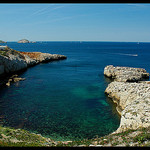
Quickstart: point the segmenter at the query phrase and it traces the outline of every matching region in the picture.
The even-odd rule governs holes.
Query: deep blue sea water
[[[67,59],[65,60],[43,63],[27,69],[27,70],[20,74],[21,77],[26,78],[26,80],[15,83],[8,87],[0,89],[0,122],[3,126],[7,126],[26,129],[33,132],[42,134],[44,136],[51,137],[58,140],[66,140],[88,138],[92,138],[97,136],[101,137],[114,131],[119,127],[120,118],[115,109],[115,106],[112,102],[104,93],[104,91],[110,81],[104,77],[103,72],[106,65],[137,67],[145,68],[150,73],[150,43],[122,42],[48,42],[26,43],[9,42],[1,45],[7,45],[15,50],[32,52],[36,51],[49,53],[66,55]]]

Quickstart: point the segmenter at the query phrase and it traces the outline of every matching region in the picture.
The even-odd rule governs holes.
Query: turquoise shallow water
[[[109,82],[109,80],[103,76],[103,71],[104,67],[111,64],[115,65],[137,67],[143,67],[150,73],[149,62],[150,43],[144,43],[136,44],[138,43],[104,42],[41,42],[24,44],[13,42],[8,42],[7,45],[15,50],[26,51],[37,51],[67,55],[65,56],[69,57],[65,60],[39,64],[39,65],[29,68],[19,75],[27,80],[16,83],[9,87],[3,88],[0,91],[0,100],[1,110],[0,108],[1,124],[4,126],[9,126],[17,128],[21,128],[59,140],[66,140],[88,138],[92,138],[98,135],[100,137],[115,131],[119,125],[120,119],[111,100],[103,93]],[[133,55],[137,54],[137,56]]]

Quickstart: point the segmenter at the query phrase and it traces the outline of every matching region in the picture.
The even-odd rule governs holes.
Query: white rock
[[[118,110],[122,110],[119,112],[121,115],[121,120],[120,125],[116,132],[121,132],[126,130],[127,129],[136,129],[140,127],[146,127],[150,126],[150,90],[146,90],[150,88],[150,84],[142,83],[135,83],[119,82],[113,81],[115,82],[110,83],[106,89],[105,91],[108,95],[108,96],[112,98],[113,101],[117,102],[117,107],[121,109],[116,109]]]
[[[132,81],[138,81],[149,77],[149,73],[147,73],[145,69],[141,68],[125,67],[118,67],[120,66],[115,67],[112,65],[108,65],[110,66],[106,66],[104,69],[104,75],[108,77],[110,77],[114,79],[115,79],[115,81],[123,82]]]
[[[27,68],[27,64],[26,61],[19,57],[11,54],[10,53],[9,57],[3,56],[0,55],[0,65],[3,65],[4,66],[4,70],[7,74],[8,73],[16,71],[20,71],[19,70]]]

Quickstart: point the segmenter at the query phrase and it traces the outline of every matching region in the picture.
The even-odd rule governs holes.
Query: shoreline
[[[150,43],[149,41],[104,41],[100,40],[102,41],[94,40],[93,41],[91,40],[86,41],[82,40],[75,40],[77,41],[73,40],[75,41],[70,40],[70,41],[69,40],[63,41],[62,40],[58,41],[54,40],[56,41],[50,40],[52,41],[44,41],[46,40],[42,41],[38,41],[37,39],[36,43],[41,42],[110,42],[113,43],[113,42],[116,43]],[[12,42],[18,43],[18,41],[8,41],[4,43]],[[0,44],[4,44],[2,43],[0,43]],[[25,43],[24,43],[22,44],[27,44]],[[31,41],[31,43],[32,43],[32,42]],[[29,42],[29,44],[30,44],[30,43]]]
[[[110,78],[114,78],[114,81],[109,84],[105,91],[106,94],[111,98],[113,102],[117,104],[117,105],[116,109],[121,116],[120,124],[119,128],[113,133],[117,133],[131,129],[135,129],[135,130],[142,127],[149,127],[150,125],[150,97],[150,81],[145,81],[145,79],[149,78],[149,73],[147,73],[145,69],[141,68],[123,67],[115,67],[111,65],[105,67],[104,71],[104,75]]]
[[[13,75],[17,75],[16,74],[26,70],[28,68],[36,65],[40,63],[45,63],[49,62],[62,60],[67,59],[67,57],[63,55],[56,54],[52,54],[39,52],[25,52],[17,51],[11,48],[7,46],[2,49],[0,49],[0,78],[1,82],[0,86],[7,84],[8,86],[11,85],[6,83],[12,80],[7,79],[10,77],[11,79]],[[20,79],[21,81],[21,78]]]
[[[120,119],[120,125],[118,129],[114,132],[110,134],[100,138],[86,140],[86,139],[79,142],[77,141],[55,141],[49,138],[46,138],[39,134],[31,133],[22,129],[14,129],[0,126],[0,133],[1,139],[0,137],[0,142],[4,142],[3,144],[7,146],[7,144],[6,143],[10,141],[14,144],[11,145],[14,146],[23,142],[23,146],[27,146],[29,143],[29,146],[34,146],[37,144],[39,146],[64,146],[85,147],[87,146],[92,147],[98,147],[113,146],[118,144],[114,144],[115,140],[118,140],[113,137],[120,136],[117,134],[123,134],[127,131],[129,133],[135,132],[140,133],[136,135],[139,135],[142,131],[140,130],[148,130],[149,132],[149,123],[148,126],[141,126],[134,128],[128,128],[127,124],[124,125],[123,123],[127,121],[126,120],[122,123]],[[10,70],[13,68],[8,68],[5,66],[1,67],[3,69],[5,74],[13,74],[19,71],[21,71],[28,68],[29,67],[36,65],[40,63],[58,60],[66,59],[67,57],[63,55],[53,54],[44,53],[38,52],[21,52],[13,50],[9,48],[8,47],[7,51],[3,51],[3,52],[0,58],[2,58],[3,57],[5,61],[9,63],[14,60],[14,58],[18,60],[16,64],[18,64],[18,62],[22,62],[22,67],[18,66],[15,71]],[[111,82],[106,89],[109,88],[111,89],[111,94],[113,95],[109,95],[110,98],[112,98],[113,102],[117,103],[118,110],[116,111],[120,112],[121,118],[122,120],[122,112],[124,112],[124,116],[126,112],[126,106],[120,105],[119,107],[120,102],[120,98],[113,94],[116,93],[116,91],[112,91],[113,88],[116,89],[116,86],[120,88],[121,87],[125,87],[125,91],[129,88],[128,87],[124,85],[132,85],[136,86],[140,84],[141,85],[143,85],[143,87],[147,84],[149,89],[150,83],[145,81],[139,81],[144,79],[149,77],[149,73],[148,73],[144,70],[140,68],[136,69],[138,72],[137,76],[131,76],[134,70],[133,71],[131,67],[131,71],[126,74],[121,75],[120,73],[116,74],[114,73],[118,70],[114,67],[112,66],[109,68],[108,66],[106,70],[113,75],[108,75],[109,78],[112,78],[118,81]],[[21,141],[15,138],[13,134],[14,134],[18,133],[21,137],[22,135],[26,136],[26,135],[31,137],[34,136],[36,137],[33,137],[37,139],[41,141],[36,141],[33,140],[33,145],[31,145],[32,141],[29,141],[21,139]],[[132,111],[131,110],[131,115],[136,116],[137,116],[138,112]],[[110,138],[114,138],[114,141],[110,141],[109,137]],[[38,139],[39,137],[43,139],[45,143],[43,143],[41,139]],[[129,67],[126,67],[122,69],[130,69]],[[131,121],[130,116],[127,122]],[[112,68],[117,70],[113,71],[111,70]],[[140,75],[139,77],[139,72],[143,72]],[[107,90],[104,92],[108,94],[110,92],[106,92]],[[5,130],[7,130],[8,131],[7,135]],[[6,140],[10,138],[10,140],[8,141]],[[124,88],[119,89],[119,91]],[[4,69],[5,67],[8,69]],[[129,76],[125,75],[129,74]],[[134,145],[138,145],[137,143]],[[135,104],[135,100],[134,103],[132,104]],[[118,69],[121,70],[121,68]],[[144,110],[143,107],[142,110]],[[132,142],[132,145],[134,146]],[[105,68],[104,71],[105,73]],[[140,105],[141,107],[141,102]],[[120,106],[120,111],[119,109]],[[127,145],[122,145],[125,146]]]

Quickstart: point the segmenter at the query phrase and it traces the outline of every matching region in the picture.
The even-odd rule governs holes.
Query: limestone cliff
[[[145,69],[141,68],[125,67],[121,67],[119,66],[115,67],[112,65],[108,65],[110,66],[106,66],[104,69],[104,74],[105,76],[113,78],[115,81],[126,82],[133,82],[137,81],[142,80],[149,77],[149,73],[147,73]]]
[[[121,120],[120,125],[116,132],[120,132],[125,131],[129,129],[137,129],[141,127],[149,127],[150,125],[150,81],[143,81],[131,83],[132,82],[126,82],[126,81],[130,81],[132,80],[128,80],[127,76],[124,77],[126,79],[124,80],[123,78],[123,75],[119,81],[125,81],[125,82],[121,82],[115,81],[110,83],[106,89],[105,91],[112,100],[116,103],[117,103],[117,110],[120,114],[121,116]],[[141,68],[127,68],[127,70],[130,70],[130,71],[129,75],[133,69],[134,78],[136,78],[137,79],[133,81],[136,81],[141,80],[143,76],[142,74],[144,73],[144,77],[148,77],[148,75],[150,74],[146,73],[146,70]],[[106,69],[109,73],[112,72],[110,65],[109,67],[105,68],[104,71],[106,75]],[[122,72],[126,71],[126,67],[118,68],[123,71]],[[139,71],[139,75],[135,76],[134,71],[138,71],[137,70]],[[118,69],[114,69],[113,72],[113,74],[117,74],[116,72],[118,72]],[[111,77],[111,75],[109,75],[107,76]],[[110,70],[108,69],[110,66]],[[115,76],[117,79],[117,75]]]
[[[1,74],[6,73],[10,73],[21,70],[22,69],[23,69],[27,68],[27,64],[25,60],[25,57],[19,53],[19,52],[8,47],[5,49],[0,51],[0,67],[1,65],[0,70],[1,70],[0,72]]]
[[[38,62],[37,63],[41,62],[45,62],[49,61],[56,60],[66,59],[67,57],[63,55],[53,54],[46,53],[36,52],[19,52],[22,54],[25,56],[25,55],[29,57],[29,58],[34,60]]]
[[[108,96],[112,98],[115,103],[117,103],[117,109],[118,111],[121,115],[121,119],[120,126],[117,131],[117,132],[124,131],[127,129],[136,129],[140,127],[146,127],[150,126],[150,86],[149,82],[145,83],[132,83],[116,82],[116,81],[109,84],[105,91],[108,95]]]
[[[26,68],[30,66],[38,64],[38,63],[52,61],[57,60],[66,59],[67,57],[63,55],[53,54],[37,52],[22,52],[14,50],[8,47],[4,48],[6,49],[0,50],[0,75],[6,73],[8,74],[9,73],[15,72]]]

